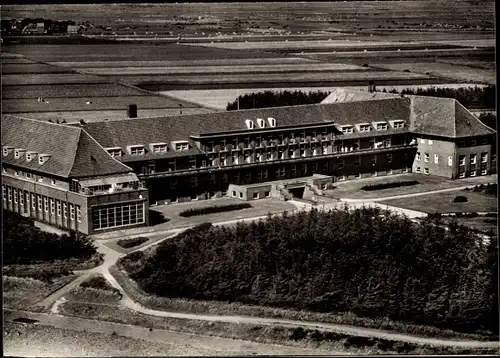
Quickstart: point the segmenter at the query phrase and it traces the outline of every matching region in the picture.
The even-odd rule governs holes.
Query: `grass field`
[[[11,85],[34,85],[38,84],[42,85],[51,84],[63,84],[104,83],[110,82],[108,80],[100,77],[83,74],[77,74],[73,73],[69,74],[64,74],[56,73],[54,74],[10,74],[2,75],[2,86]]]
[[[476,212],[497,212],[497,199],[498,198],[477,193],[460,190],[456,191],[453,191],[413,197],[410,199],[408,198],[396,199],[381,201],[380,203],[412,210],[416,210],[428,213]],[[456,203],[452,200],[457,196],[466,196],[469,202],[461,203]]]
[[[8,113],[45,112],[72,111],[96,111],[119,110],[126,110],[129,104],[135,104],[141,109],[160,109],[199,107],[186,102],[179,108],[179,101],[163,96],[157,96],[137,96],[115,97],[100,97],[60,98],[44,97],[46,102],[38,102],[36,98],[24,99],[4,99],[2,102],[3,111]],[[92,102],[87,105],[87,101]]]
[[[370,68],[346,64],[335,64],[317,63],[313,65],[309,64],[284,64],[262,65],[242,65],[220,66],[187,66],[183,67],[179,66],[173,67],[123,67],[89,68],[85,67],[79,68],[79,71],[90,74],[97,75],[135,75],[139,76],[156,74],[161,75],[193,75],[232,74],[248,74],[271,73],[280,73],[317,72],[322,71],[326,72],[337,71],[365,71],[370,70]]]
[[[75,68],[95,68],[118,67],[169,67],[179,66],[183,67],[212,66],[228,66],[251,65],[293,64],[301,64],[318,62],[313,60],[302,58],[284,57],[286,58],[260,58],[226,59],[193,60],[177,61],[173,60],[153,61],[143,61],[139,60],[133,61],[101,61],[83,62],[79,61],[75,62],[51,62],[51,64],[59,66]]]
[[[434,62],[430,62],[407,63],[370,63],[370,65],[379,68],[383,68],[394,71],[403,71],[408,70],[414,73],[419,73],[423,74],[428,73],[435,76],[445,77],[453,80],[494,84],[496,83],[496,79],[495,70],[474,69],[469,67],[457,65]]]
[[[64,84],[60,85],[56,84],[17,85],[5,85],[5,82],[2,87],[2,97],[4,100],[9,99],[17,99],[45,97],[52,98],[50,97],[62,98],[105,97],[148,96],[148,92],[118,84],[109,83],[91,84],[82,83],[78,84]]]
[[[2,63],[1,71],[3,75],[18,74],[38,74],[67,73],[71,73],[71,70],[57,66],[53,66],[45,64],[34,63],[20,64],[6,64]]]

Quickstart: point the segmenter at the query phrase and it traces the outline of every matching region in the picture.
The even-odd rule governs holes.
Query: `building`
[[[2,131],[2,144],[4,151],[4,166],[11,181],[17,179],[14,170],[35,169],[24,160],[16,161],[10,152],[21,148],[42,153],[61,152],[58,143],[70,134],[84,138],[92,146],[72,149],[83,154],[91,148],[100,154],[95,159],[95,170],[74,176],[71,170],[56,174],[68,185],[68,193],[78,192],[90,186],[104,185],[109,180],[120,180],[122,175],[132,179],[133,187],[127,187],[128,199],[116,198],[112,194],[93,191],[88,197],[89,202],[101,198],[97,204],[85,204],[86,215],[90,215],[105,203],[142,200],[146,212],[148,197],[146,191],[137,187],[143,181],[149,192],[149,202],[154,203],[167,203],[206,199],[226,195],[248,200],[271,196],[285,197],[300,186],[309,194],[318,194],[334,181],[413,172],[444,177],[451,179],[496,173],[495,131],[485,125],[454,99],[413,96],[405,97],[365,93],[339,97],[335,93],[322,104],[224,112],[173,117],[139,118],[69,125],[49,124],[8,116],[4,120],[8,132]],[[26,137],[38,132],[32,126],[56,128],[50,133],[46,129],[43,141],[50,139],[43,147],[35,148]],[[102,229],[97,222],[89,218],[86,224],[88,232]],[[9,195],[7,191],[4,207],[9,207]],[[9,187],[19,188],[10,181]],[[106,229],[111,227],[108,217]],[[111,179],[101,179],[111,175]]]
[[[32,218],[66,230],[76,230],[88,234],[120,227],[136,227],[148,224],[148,191],[144,188],[131,168],[110,156],[98,143],[81,128],[55,124],[7,115],[2,120],[2,190],[3,208]]]

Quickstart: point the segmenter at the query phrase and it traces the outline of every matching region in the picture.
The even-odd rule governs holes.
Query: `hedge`
[[[454,202],[460,202],[458,203],[466,202],[468,201],[467,197],[463,196],[456,196],[453,201]]]
[[[360,189],[367,191],[381,190],[384,189],[401,187],[414,185],[419,184],[419,182],[414,180],[412,181],[405,181],[397,182],[385,183],[369,185],[364,186]]]
[[[125,239],[121,239],[117,241],[117,245],[121,246],[123,248],[129,248],[137,246],[142,244],[143,243],[148,241],[149,239],[145,237],[135,237],[137,238]]]
[[[189,209],[181,212],[178,214],[182,217],[187,217],[217,213],[231,211],[240,210],[253,207],[250,203],[240,203],[236,204],[233,204],[216,206],[200,208]]]

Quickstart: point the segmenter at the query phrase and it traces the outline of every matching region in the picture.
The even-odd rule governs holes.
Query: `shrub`
[[[186,217],[204,215],[214,213],[224,212],[231,211],[240,210],[253,207],[250,203],[242,203],[226,205],[215,206],[202,208],[198,208],[190,209],[180,212],[179,216]]]
[[[497,218],[498,214],[496,213],[488,213],[484,215],[485,217],[496,218]]]
[[[469,201],[468,200],[467,197],[463,196],[456,196],[453,201],[454,202],[460,203],[465,202]]]
[[[150,226],[154,226],[160,224],[165,223],[169,221],[169,219],[165,218],[163,214],[157,211],[153,210],[149,210],[149,220]]]
[[[419,182],[414,180],[412,181],[406,181],[396,182],[386,183],[367,185],[362,187],[361,189],[367,191],[381,190],[384,189],[402,187],[415,185],[420,183]]]
[[[86,288],[92,288],[104,290],[109,290],[113,288],[102,275],[96,275],[91,277],[87,280],[81,283],[80,286]]]
[[[470,212],[472,213],[468,213],[464,215],[467,218],[472,218],[477,217],[480,215],[476,212]]]
[[[117,241],[117,245],[121,246],[123,248],[129,248],[133,247],[138,246],[148,241],[149,239],[145,237],[135,237],[137,238],[125,239],[121,239]]]

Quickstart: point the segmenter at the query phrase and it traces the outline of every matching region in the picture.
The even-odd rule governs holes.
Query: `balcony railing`
[[[271,164],[305,162],[314,161],[319,159],[341,157],[352,155],[358,155],[376,153],[387,151],[399,150],[416,147],[416,144],[404,144],[402,145],[394,145],[389,147],[360,149],[347,152],[336,152],[328,154],[323,154],[292,158],[257,161],[250,163],[245,162],[238,164],[215,166],[211,166],[202,168],[188,169],[166,172],[158,172],[150,175],[138,174],[139,178],[155,178],[168,177],[182,175],[187,175],[195,173],[201,173],[223,171],[231,169],[265,166]]]

